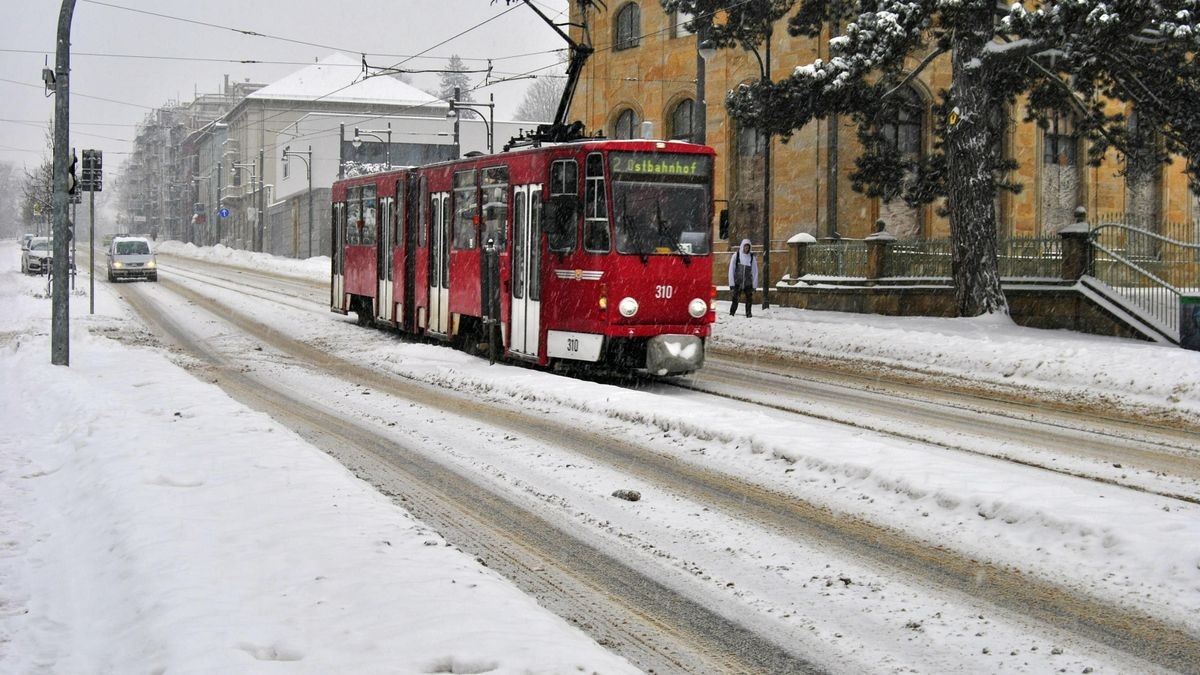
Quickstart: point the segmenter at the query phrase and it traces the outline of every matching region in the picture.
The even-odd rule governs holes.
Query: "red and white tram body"
[[[333,184],[332,311],[358,314],[361,323],[374,322],[468,347],[493,340],[508,358],[547,365],[556,360],[602,363],[661,375],[691,372],[703,365],[704,344],[715,316],[711,243],[713,150],[683,142],[595,140],[530,148],[345,179]]]

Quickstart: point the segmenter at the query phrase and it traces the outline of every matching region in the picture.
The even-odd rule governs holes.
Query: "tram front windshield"
[[[620,253],[643,255],[703,255],[709,253],[711,233],[709,170],[711,158],[700,155],[670,155],[647,153],[611,153],[613,214],[617,249]]]

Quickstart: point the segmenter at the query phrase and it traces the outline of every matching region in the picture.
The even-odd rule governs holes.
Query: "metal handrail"
[[[1124,233],[1126,241],[1157,243],[1160,254],[1156,259],[1162,262],[1178,262],[1188,264],[1183,260],[1161,260],[1162,245],[1178,247],[1184,251],[1192,251],[1192,260],[1200,255],[1200,244],[1187,243],[1146,230],[1121,223],[1109,222],[1093,227],[1090,234],[1093,248],[1107,255],[1107,260],[1093,259],[1090,273],[1116,292],[1123,301],[1149,321],[1164,327],[1170,336],[1179,340],[1180,299],[1186,292],[1127,255],[1129,246],[1122,252],[1117,246],[1101,242],[1101,233],[1106,230]]]

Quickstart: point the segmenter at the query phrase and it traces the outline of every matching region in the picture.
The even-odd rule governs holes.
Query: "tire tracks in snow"
[[[454,542],[501,572],[522,589],[533,594],[602,644],[650,672],[817,673],[820,669],[803,658],[647,576],[503,496],[364,423],[335,414],[251,373],[194,337],[137,288],[120,292],[147,324],[156,326],[186,352],[202,360],[218,384],[236,399],[275,418],[333,456]],[[159,285],[313,368],[343,379],[351,379],[432,407],[450,402],[440,397],[420,396],[421,386],[401,383],[293,340],[175,282],[163,279]]]
[[[965,597],[981,600],[1167,668],[1186,671],[1200,663],[1200,639],[1179,627],[1139,611],[1077,594],[1046,581],[910,538],[895,530],[831,511],[822,506],[777,493],[659,453],[646,446],[558,423],[551,419],[471,399],[466,396],[405,380],[399,375],[374,371],[286,337],[221,303],[170,282],[165,287],[216,314],[278,350],[323,371],[429,407],[445,410],[576,452],[600,464],[622,471],[682,496],[716,507],[733,517],[749,520],[792,539],[822,543]],[[663,620],[669,623],[680,617],[669,611]]]

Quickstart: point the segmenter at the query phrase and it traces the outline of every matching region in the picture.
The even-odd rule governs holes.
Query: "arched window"
[[[732,133],[731,146],[729,209],[728,240],[735,243],[749,237],[756,242],[762,241],[763,223],[763,194],[765,177],[764,164],[767,137],[753,127],[738,125]]]
[[[1009,110],[1007,105],[996,105],[989,113],[988,124],[994,167],[992,172],[995,182],[1008,182],[1010,178],[1010,170],[1001,168],[1002,164],[1007,161],[1010,153],[1008,134],[1010,125],[1009,118]],[[1010,217],[1011,192],[997,188],[993,201],[998,232],[1003,237],[1011,236],[1013,227]]]
[[[1126,185],[1125,222],[1137,227],[1155,232],[1160,231],[1162,207],[1161,165],[1158,160],[1157,148],[1159,141],[1157,129],[1134,109],[1129,113],[1128,128],[1130,137],[1138,145],[1127,154],[1125,175]]]
[[[925,102],[919,93],[911,87],[906,87],[896,93],[880,116],[879,130],[889,148],[898,152],[903,160],[918,160],[924,151]],[[900,186],[888,192],[880,205],[879,216],[886,224],[888,231],[901,238],[907,239],[920,237],[923,229],[922,208],[908,205],[903,198],[904,186]],[[905,181],[909,180],[910,176],[906,176]]]
[[[1040,165],[1039,190],[1039,206],[1041,217],[1041,233],[1052,234],[1075,221],[1074,209],[1082,203],[1083,172],[1080,166],[1080,140],[1072,117],[1068,114],[1055,113],[1047,121],[1042,133],[1042,161]]]
[[[695,107],[693,99],[684,99],[675,106],[669,117],[671,127],[670,128],[669,139],[674,140],[692,141],[694,136],[694,119]]]
[[[676,38],[688,36],[694,33],[687,28],[686,24],[694,19],[694,15],[690,13],[679,11],[670,12],[671,28],[671,37]]]
[[[632,48],[638,46],[640,35],[640,9],[636,3],[628,3],[617,12],[615,21],[614,50],[620,50]]]
[[[919,157],[922,153],[922,136],[924,121],[924,104],[919,94],[910,87],[906,87],[895,94],[894,99],[882,114],[880,130],[889,146],[905,157]]]
[[[626,108],[616,118],[612,135],[614,139],[631,139],[635,138],[635,131],[638,124],[635,113],[632,109]]]

